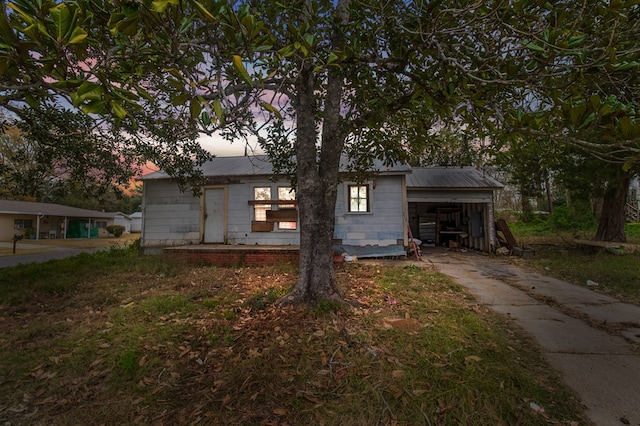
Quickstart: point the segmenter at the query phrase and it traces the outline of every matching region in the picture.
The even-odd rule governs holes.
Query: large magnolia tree
[[[354,171],[370,168],[375,158],[388,162],[405,159],[411,152],[428,150],[428,135],[434,130],[454,123],[467,129],[489,130],[522,105],[515,100],[525,93],[543,93],[555,74],[576,69],[575,62],[561,59],[590,49],[589,37],[577,32],[573,23],[551,18],[577,6],[569,2],[481,0],[474,2],[450,0],[437,1],[311,0],[268,2],[258,1],[174,0],[98,1],[14,0],[4,4],[0,24],[0,104],[18,116],[48,100],[103,118],[102,126],[113,126],[126,134],[133,152],[157,163],[178,178],[207,157],[195,142],[199,133],[216,133],[234,140],[255,136],[282,172],[293,172],[300,219],[300,271],[298,283],[282,303],[312,302],[342,297],[335,283],[331,253],[340,158],[346,154]],[[556,60],[550,61],[541,52],[552,52]],[[547,32],[556,31],[553,41],[548,39]]]
[[[552,72],[541,73],[540,84],[521,92],[521,107],[506,114],[504,134],[509,137],[507,152],[516,143],[521,158],[515,164],[521,163],[523,157],[540,164],[540,169],[554,169],[566,174],[578,160],[585,166],[572,171],[580,178],[587,180],[591,177],[592,194],[602,198],[602,208],[595,240],[624,241],[625,205],[630,181],[640,169],[640,10],[637,1],[615,1],[607,2],[591,0],[567,3],[567,7],[549,6],[545,19],[548,25],[529,44],[538,67]]]

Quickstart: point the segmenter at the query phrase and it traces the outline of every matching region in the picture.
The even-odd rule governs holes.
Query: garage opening
[[[456,203],[434,202],[408,202],[409,224],[413,237],[420,240],[425,247],[433,247],[438,246],[454,248],[469,248],[488,252],[490,245],[487,230],[491,229],[488,220],[490,213],[486,203]]]

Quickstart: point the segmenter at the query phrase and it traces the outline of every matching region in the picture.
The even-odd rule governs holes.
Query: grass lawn
[[[2,270],[0,281],[0,424],[104,424],[433,425],[586,425],[581,406],[544,361],[535,345],[504,319],[475,304],[471,297],[444,275],[414,267],[384,267],[361,264],[338,264],[338,282],[352,305],[348,307],[325,304],[315,307],[276,309],[272,303],[296,282],[296,269],[289,265],[254,268],[221,268],[192,265],[151,256],[140,257],[131,249],[114,249],[106,252]]]
[[[571,282],[578,285],[587,286],[588,280],[599,284],[590,288],[613,296],[632,303],[640,304],[640,248],[633,252],[625,252],[592,247],[580,246],[573,243],[573,239],[592,239],[594,232],[566,233],[551,232],[537,225],[515,224],[509,224],[511,229],[519,244],[532,246],[536,253],[534,257],[525,259],[515,259],[520,265],[532,268],[542,273]],[[627,224],[625,232],[629,243],[640,244],[640,224]]]

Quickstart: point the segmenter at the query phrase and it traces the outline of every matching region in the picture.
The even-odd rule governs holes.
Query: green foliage
[[[630,242],[633,242],[637,244],[640,244],[640,223],[627,223],[625,226],[625,234]]]
[[[139,356],[134,350],[128,350],[122,354],[118,358],[118,367],[121,372],[130,377],[134,377],[136,372],[139,368],[138,362],[137,360]]]
[[[195,308],[194,304],[189,301],[184,295],[159,295],[155,297],[147,299],[142,305],[143,309],[150,314],[156,316],[160,316],[178,312],[183,314],[189,312]]]
[[[76,182],[64,181],[58,189],[49,194],[41,201],[54,203],[74,207],[100,211],[119,212],[129,214],[140,210],[142,196],[141,191],[141,185],[138,186],[130,193],[124,188],[117,186],[113,186],[98,194],[91,195]]]
[[[532,214],[526,217],[520,216],[518,222],[508,223],[512,232],[520,237],[535,236],[542,236],[553,233],[589,232],[595,231],[597,223],[597,221],[589,206],[583,203],[577,203],[571,207],[564,205],[556,206],[551,214]]]
[[[106,227],[107,232],[112,235],[116,237],[120,237],[124,232],[126,228],[124,226],[120,225],[110,225]]]
[[[82,171],[83,152],[100,154],[109,164],[148,159],[197,193],[204,180],[196,167],[211,156],[197,142],[198,133],[218,134],[232,141],[255,137],[270,155],[283,158],[275,171],[290,174],[294,149],[300,209],[312,204],[302,200],[326,193],[312,211],[300,213],[332,221],[341,153],[350,156],[349,167],[360,177],[379,159],[386,165],[424,156],[437,162],[475,161],[468,153],[472,140],[483,143],[492,135],[507,135],[506,144],[529,133],[538,145],[545,139],[553,141],[534,150],[526,147],[525,173],[519,180],[525,196],[540,189],[540,182],[526,179],[536,175],[535,153],[539,153],[542,176],[548,176],[548,162],[556,155],[555,144],[571,144],[599,157],[632,164],[637,163],[638,121],[638,53],[636,48],[640,27],[635,2],[588,2],[578,9],[573,2],[503,1],[459,2],[313,0],[308,2],[201,1],[101,2],[11,0],[3,3],[0,30],[6,43],[0,44],[1,106],[25,121],[29,110],[41,111],[61,97],[75,108],[105,120],[92,128],[110,130],[111,149],[75,150]],[[329,247],[332,234],[307,236]],[[443,129],[466,129],[461,145],[457,134],[446,135]],[[330,262],[312,254],[300,258]],[[333,282],[326,280],[308,287],[314,289]],[[299,232],[315,233],[303,223]],[[264,141],[269,131],[277,140]]]
[[[595,229],[597,222],[589,206],[583,204],[579,204],[571,207],[567,206],[557,206],[549,216],[547,222],[549,229],[557,231],[582,231]]]
[[[107,194],[113,194],[115,187],[122,186],[126,187],[143,162],[139,155],[132,152],[125,155],[119,151],[128,143],[119,132],[96,131],[96,119],[82,113],[61,109],[46,103],[43,107],[22,109],[17,113],[1,117],[0,124],[4,131],[0,138],[0,156],[5,166],[0,176],[13,196],[28,196],[37,200],[54,199],[74,188],[78,189],[83,196],[101,199]]]
[[[143,254],[141,244],[141,240],[142,239],[138,238],[129,243],[127,249],[141,255]]]

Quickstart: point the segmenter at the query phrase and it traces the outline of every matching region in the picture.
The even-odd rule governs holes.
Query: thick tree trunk
[[[328,71],[326,83],[323,88],[324,102],[321,107],[322,111],[318,111],[317,87],[314,72],[309,62],[303,62],[300,66],[299,74],[297,78],[297,97],[295,102],[296,116],[297,197],[300,228],[300,252],[299,275],[297,283],[293,290],[279,301],[280,305],[304,303],[314,304],[323,300],[343,301],[343,296],[336,284],[332,249],[335,224],[335,209],[339,176],[340,160],[347,132],[342,127],[341,106],[344,83],[344,77],[338,67]],[[346,23],[349,18],[348,11],[350,0],[337,0],[336,13],[340,22]],[[331,43],[337,48],[342,48],[344,44],[343,34],[335,33]],[[322,135],[318,146],[318,118],[321,117]]]
[[[316,303],[322,300],[342,300],[342,295],[336,284],[333,261],[332,247],[335,223],[335,209],[341,152],[344,145],[344,137],[340,127],[340,105],[342,90],[342,78],[338,75],[329,75],[323,113],[321,149],[318,154],[316,123],[316,103],[313,73],[309,66],[303,66],[298,79],[296,147],[297,163],[297,195],[300,229],[300,258],[298,282],[290,294],[280,300],[280,304]]]
[[[597,232],[595,236],[595,240],[600,241],[626,242],[626,237],[624,232],[625,218],[626,220],[625,209],[627,198],[628,187],[633,175],[619,168],[616,179],[608,183],[608,186],[602,201],[602,208]]]

